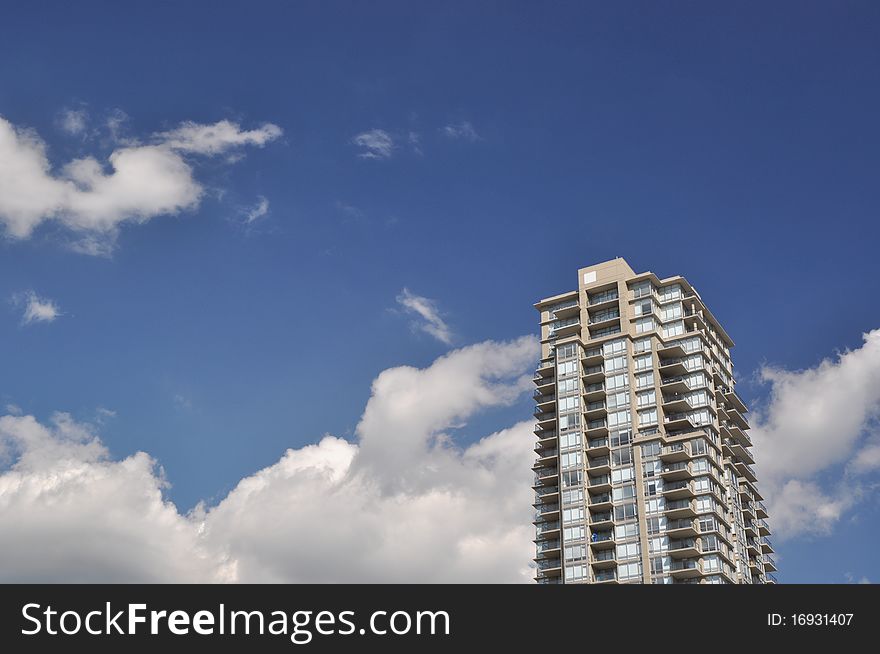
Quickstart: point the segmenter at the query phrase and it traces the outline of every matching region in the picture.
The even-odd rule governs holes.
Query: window
[[[573,566],[565,566],[565,577],[566,581],[573,581],[586,579],[587,573],[587,566],[583,565],[577,565]]]
[[[580,397],[576,395],[571,397],[560,398],[558,401],[558,408],[560,413],[567,412],[579,409],[580,405]]]
[[[656,498],[652,498],[645,501],[646,513],[651,514],[659,513],[665,510],[665,498],[661,497]]]
[[[636,329],[636,333],[643,333],[651,331],[654,329],[654,322],[653,318],[647,317],[649,318],[641,318],[635,321]]]
[[[681,335],[685,333],[685,329],[683,321],[678,321],[663,325],[662,331],[664,338],[670,338]]]
[[[634,352],[637,353],[648,352],[652,350],[651,342],[651,338],[645,338],[634,341],[633,346]]]
[[[584,507],[574,507],[576,508],[564,509],[563,512],[563,519],[564,523],[570,523],[574,522],[583,521],[584,517]]]
[[[654,441],[649,443],[644,444],[641,446],[642,454],[642,458],[649,458],[659,456],[661,447],[660,441]]]
[[[636,387],[640,389],[649,387],[654,386],[654,378],[653,371],[649,371],[651,372],[642,373],[635,376],[636,383]]]
[[[611,391],[619,389],[628,388],[628,374],[617,374],[606,378],[606,390]]]
[[[573,360],[572,361],[562,362],[557,364],[557,372],[558,376],[570,375],[577,373],[577,362]]]
[[[658,477],[662,470],[662,462],[658,460],[650,461],[643,462],[643,476],[647,479]],[[659,451],[659,442],[657,445]]]
[[[587,551],[586,545],[580,544],[581,545],[566,546],[564,555],[566,562],[584,561],[587,557],[586,553]]]
[[[647,518],[646,522],[647,526],[647,534],[656,534],[660,533],[666,529],[667,520],[665,516]]]
[[[617,339],[619,340],[610,341],[602,345],[603,356],[608,357],[617,354],[626,353],[626,339]]]
[[[639,422],[640,426],[655,424],[657,423],[657,408],[652,408],[642,411],[640,411],[638,415],[639,417]]]
[[[615,502],[631,499],[635,497],[635,484],[629,484],[627,485],[612,489],[612,500]]]
[[[634,470],[632,466],[613,470],[611,476],[612,485],[630,481],[634,478]]]
[[[572,504],[580,502],[583,502],[584,496],[583,488],[578,488],[576,489],[563,491],[562,496],[563,504]]]
[[[649,300],[639,302],[634,305],[634,314],[637,316],[646,316],[651,314],[653,310],[653,302]]]
[[[611,451],[611,462],[613,466],[624,465],[632,464],[632,449],[625,447]]]
[[[612,431],[610,440],[612,447],[618,447],[630,443],[632,439],[631,430],[620,430]]]
[[[682,298],[682,290],[679,284],[675,284],[660,288],[658,292],[662,303],[668,302]]]
[[[562,434],[559,438],[560,448],[568,448],[582,445],[583,438],[581,432],[568,432],[570,433]]]
[[[567,343],[557,347],[556,351],[558,359],[565,359],[574,357],[577,353],[577,345],[574,343]]]
[[[663,574],[671,569],[671,561],[670,557],[658,556],[650,558],[651,573],[652,575],[659,574]]]
[[[631,423],[630,409],[613,412],[608,414],[608,419],[607,423],[609,427],[614,427]]]
[[[634,359],[634,366],[635,370],[646,370],[652,368],[652,357],[649,353],[648,355],[639,356]]]
[[[640,562],[629,563],[618,566],[618,579],[628,579],[640,577],[642,576],[642,568]]]
[[[561,464],[563,468],[576,467],[580,467],[582,463],[582,452],[579,450],[561,454]]]
[[[557,386],[557,391],[560,396],[571,393],[575,393],[579,391],[579,380],[576,378],[570,378],[558,381]]]
[[[582,483],[582,471],[577,470],[562,473],[562,485],[569,488],[575,486],[580,486]]]
[[[615,521],[621,521],[633,519],[637,516],[637,509],[635,503],[630,503],[626,504],[620,505],[614,507],[614,515]]]
[[[616,556],[618,560],[630,559],[639,557],[639,543],[628,543],[626,544],[617,545],[616,550]]]
[[[621,370],[625,370],[627,366],[626,363],[626,356],[618,356],[606,360],[604,369],[606,373],[615,372]]]
[[[638,298],[652,295],[652,286],[650,281],[644,281],[636,284],[632,287],[633,293],[633,298]]]
[[[559,417],[559,426],[561,430],[580,427],[580,413],[570,413]]]
[[[578,526],[569,527],[565,528],[563,532],[564,536],[564,540],[567,542],[577,540],[581,540],[585,538],[585,525],[576,525]]]
[[[625,407],[629,405],[629,394],[626,392],[619,392],[608,395],[606,404],[608,409],[615,409],[621,407]]]
[[[635,538],[639,536],[638,522],[622,525],[615,526],[615,539],[619,541],[623,541]]]
[[[656,404],[656,394],[654,389],[643,392],[637,394],[637,405],[640,407],[648,406]]]
[[[682,306],[679,302],[675,304],[667,305],[662,308],[662,319],[664,322],[679,319],[682,317]]]

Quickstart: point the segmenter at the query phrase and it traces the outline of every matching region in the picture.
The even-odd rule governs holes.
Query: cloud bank
[[[538,348],[533,337],[508,342],[487,342],[453,351],[423,369],[400,367],[383,371],[376,379],[353,443],[327,434],[316,444],[287,451],[278,462],[246,478],[215,507],[200,506],[185,515],[163,496],[167,483],[157,463],[142,451],[119,461],[111,459],[93,427],[74,422],[67,414],[56,414],[44,425],[31,416],[9,415],[0,418],[0,456],[10,463],[0,478],[0,581],[46,581],[433,582],[523,582],[531,579],[530,466],[534,455],[531,420],[491,434],[464,448],[456,443],[455,429],[484,409],[512,404],[526,389]]]

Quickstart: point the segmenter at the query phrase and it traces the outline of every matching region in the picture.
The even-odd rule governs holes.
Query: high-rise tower
[[[733,342],[686,279],[678,276],[662,279],[649,272],[638,274],[621,258],[578,270],[578,289],[541,300],[535,305],[540,313],[542,356],[535,377],[537,457],[534,470],[537,582],[546,583],[775,583],[767,514],[756,484],[745,406],[735,391],[730,352]]]

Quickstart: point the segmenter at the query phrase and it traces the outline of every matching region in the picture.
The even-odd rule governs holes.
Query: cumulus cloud
[[[42,298],[32,291],[29,291],[13,296],[13,303],[23,307],[22,324],[27,325],[43,322],[52,322],[60,316],[61,312],[57,304],[52,300],[46,298]]]
[[[760,372],[760,379],[770,386],[768,405],[754,414],[752,433],[759,478],[768,500],[774,532],[783,538],[803,533],[828,533],[835,523],[872,488],[864,474],[880,468],[880,445],[877,418],[880,413],[880,329],[864,334],[863,346],[824,360],[813,368],[794,372],[766,365]]]
[[[477,132],[471,123],[467,121],[460,122],[462,123],[446,125],[440,131],[447,137],[454,140],[462,140],[470,142],[475,142],[483,139]]]
[[[448,346],[452,341],[452,332],[441,316],[435,301],[412,293],[405,287],[395,300],[407,312],[418,317],[417,321],[413,323],[414,327],[430,335]]]
[[[391,157],[395,146],[394,140],[390,134],[384,130],[380,129],[372,129],[355,135],[352,139],[352,143],[363,149],[357,156],[366,159],[386,159]]]
[[[111,153],[106,164],[91,156],[70,161],[55,172],[49,161],[46,145],[35,132],[17,127],[0,117],[0,222],[9,238],[26,239],[45,221],[56,221],[75,234],[74,249],[87,254],[103,254],[111,249],[119,228],[123,223],[143,223],[157,216],[177,213],[197,207],[203,194],[203,187],[194,179],[193,169],[183,154],[213,155],[246,145],[262,145],[280,135],[280,129],[273,125],[266,125],[256,130],[243,131],[235,124],[225,120],[210,126],[185,123],[175,130],[154,135],[148,144],[128,142]]]
[[[278,462],[242,480],[216,507],[200,506],[185,515],[163,497],[167,482],[151,457],[141,452],[120,461],[113,461],[93,429],[58,413],[45,426],[30,416],[0,417],[0,453],[13,463],[0,477],[0,581],[230,581],[253,582],[514,582],[531,580],[530,467],[534,457],[531,421],[520,423],[465,446],[456,442],[456,430],[483,409],[512,404],[529,385],[529,372],[539,351],[535,338],[523,338],[506,343],[488,342],[453,351],[423,370],[404,366],[383,371],[375,381],[353,443],[328,434],[315,444],[287,451]]]

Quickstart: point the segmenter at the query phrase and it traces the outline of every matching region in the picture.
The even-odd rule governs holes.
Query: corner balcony
[[[555,388],[555,376],[553,375],[543,376],[536,373],[532,380],[540,390],[545,390],[552,392]]]
[[[739,397],[735,390],[723,391],[723,395],[725,402],[726,402],[742,414],[746,413],[748,410],[744,402]]]
[[[670,358],[668,359],[661,359],[659,369],[661,374],[675,376],[682,376],[688,374],[688,369],[685,365],[683,358],[678,359]]]
[[[557,398],[555,393],[547,393],[547,394],[537,391],[532,395],[537,405],[536,411],[549,412],[555,412]]]
[[[691,538],[699,535],[698,522],[694,519],[681,519],[677,520],[667,520],[666,533],[669,538]]]
[[[556,415],[555,411],[546,412],[535,410],[534,416],[538,423],[542,428],[551,427],[555,427],[556,419]]]
[[[742,430],[747,430],[750,428],[748,423],[744,417],[739,411],[734,408],[729,408],[725,410],[729,419]]]
[[[763,560],[765,572],[766,571],[770,573],[777,572],[778,570],[772,557],[765,555]]]
[[[558,469],[554,467],[545,467],[543,468],[538,468],[535,472],[534,483],[533,488],[552,486],[558,486]]]
[[[738,460],[751,465],[755,463],[755,462],[750,452],[739,443],[731,439],[724,439],[723,444],[723,451],[734,461]]]
[[[661,366],[663,360],[672,359],[680,359],[686,357],[687,353],[679,343],[675,342],[669,344],[660,346],[657,350],[658,357],[661,361]]]
[[[599,329],[611,326],[616,323],[619,323],[621,318],[619,308],[615,308],[598,311],[592,311],[593,307],[590,308],[588,323],[591,329]]]
[[[746,499],[757,501],[761,501],[764,499],[753,482],[749,481],[748,479],[740,478],[739,483],[739,493],[741,499]]]
[[[557,539],[549,540],[536,541],[536,559],[541,558],[560,557],[561,542],[558,538]]]
[[[661,494],[669,500],[687,499],[695,497],[693,482],[689,481],[674,481],[663,484],[665,485]]]
[[[701,562],[697,559],[682,559],[672,561],[669,572],[670,576],[677,580],[684,579],[692,579],[702,576],[702,567]]]
[[[580,315],[580,306],[576,300],[569,304],[556,308],[554,311],[550,312],[551,320],[563,320],[581,316]]]
[[[670,463],[685,462],[692,457],[690,445],[687,443],[675,443],[662,447],[660,454],[660,460],[665,463]]]
[[[689,462],[681,461],[682,462],[673,463],[664,465],[660,473],[665,482],[670,482],[688,479],[692,477],[692,468]]]
[[[661,378],[661,388],[663,392],[678,394],[688,393],[691,390],[688,384],[682,376],[675,376],[673,377]]]
[[[751,466],[738,460],[735,464],[735,468],[740,477],[744,478],[753,483],[755,483],[757,480],[756,474]]]
[[[770,535],[771,531],[768,525],[765,520],[760,519],[756,521],[758,527],[758,531],[759,535],[765,537]]]
[[[680,414],[692,410],[691,404],[685,399],[687,396],[679,393],[663,393],[661,404],[665,414]]]
[[[558,503],[559,495],[559,490],[558,486],[542,486],[535,489],[535,501],[532,505],[536,507],[540,504],[548,502],[553,503]]]
[[[700,556],[701,549],[697,540],[693,538],[678,540],[669,542],[669,546],[668,555],[674,559],[686,559]]]
[[[693,518],[697,516],[696,503],[692,500],[674,500],[666,503],[666,507],[664,513],[668,519],[676,519]]]
[[[764,519],[768,518],[768,514],[766,510],[766,507],[763,501],[757,501],[753,503],[756,515],[757,518]]]
[[[721,426],[722,435],[740,444],[744,447],[751,447],[752,443],[750,437],[736,424],[730,421],[725,421]]]
[[[687,413],[676,413],[672,414],[664,414],[664,425],[667,430],[672,430],[676,431],[681,430],[687,430],[696,429],[697,425],[692,422]]]
[[[535,524],[536,532],[536,537],[550,537],[552,536],[558,539],[560,530],[560,525],[559,521],[547,521],[545,522],[539,522]]]
[[[535,520],[546,520],[551,519],[558,520],[560,508],[558,503],[550,503],[546,504],[541,504],[537,506],[534,516]]]
[[[549,559],[543,559],[536,561],[536,567],[540,576],[545,577],[557,577],[561,576],[562,569],[561,559],[557,558],[551,558]]]

